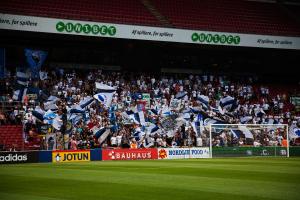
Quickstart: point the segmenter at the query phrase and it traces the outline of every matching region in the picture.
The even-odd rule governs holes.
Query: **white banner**
[[[268,48],[291,49],[300,49],[300,37],[271,36],[267,35],[242,34],[238,33],[218,32],[213,32],[197,30],[176,29],[170,28],[163,28],[143,26],[112,24],[95,22],[71,20],[28,16],[4,14],[0,12],[0,29],[38,32],[77,35],[101,37],[119,38],[128,39],[162,41],[171,42],[188,43],[232,46],[255,47]]]
[[[209,158],[209,148],[207,147],[204,147],[200,148],[158,148],[158,159],[181,159],[198,158]]]

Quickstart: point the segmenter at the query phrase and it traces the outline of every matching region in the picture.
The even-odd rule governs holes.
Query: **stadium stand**
[[[120,0],[102,1],[101,2],[95,0],[89,1],[69,0],[61,1],[57,0],[51,1],[47,0],[43,1],[30,0],[25,2],[21,0],[9,0],[1,3],[0,12],[14,14],[69,19],[113,23],[153,26],[159,26],[200,30],[260,34],[292,36],[300,36],[300,30],[299,22],[286,12],[277,3],[267,3],[255,1],[237,0],[204,0],[200,1],[196,0],[167,0],[163,1],[157,0],[134,0],[124,1]],[[299,10],[298,8],[293,8],[292,12]]]
[[[233,80],[228,77],[210,74],[192,75],[182,75],[178,74],[168,75],[157,75],[149,73],[137,73],[115,72],[98,70],[86,71],[84,77],[74,70],[69,70],[60,72],[49,69],[47,79],[37,81],[42,88],[42,94],[49,94],[53,96],[40,97],[36,100],[29,98],[24,99],[13,95],[16,91],[14,84],[5,92],[9,94],[5,97],[8,101],[17,100],[22,101],[22,109],[7,111],[7,123],[16,123],[13,119],[20,115],[24,128],[26,149],[52,149],[55,143],[51,140],[55,139],[56,148],[62,148],[81,149],[112,146],[127,147],[133,142],[137,142],[138,147],[196,146],[197,137],[203,139],[203,145],[207,145],[208,132],[199,133],[193,126],[193,119],[200,116],[204,126],[212,120],[216,120],[221,123],[275,124],[286,123],[291,126],[300,125],[300,120],[296,121],[299,114],[289,102],[289,96],[295,88],[286,89],[287,87],[266,86],[252,81],[243,78]],[[88,118],[82,116],[82,111],[74,111],[92,96],[97,99],[97,93],[95,82],[101,82],[104,87],[115,87],[117,92],[112,97],[112,103],[110,107],[95,100],[90,102],[85,108]],[[57,117],[61,117],[68,112],[68,119],[73,118],[70,122],[69,128],[55,128],[54,122]],[[185,125],[179,127],[177,123],[172,130],[165,129],[166,125],[161,121],[168,121],[172,115],[183,121]],[[9,134],[9,139],[5,144],[11,146],[13,141],[17,139],[19,147],[22,126],[12,130],[14,134]],[[150,93],[150,108],[142,108],[145,102],[139,96],[143,93]],[[145,120],[151,128],[147,129],[142,125],[141,118],[135,116],[141,109]],[[103,134],[105,129],[110,129],[110,133],[106,136],[106,140],[99,141],[99,137]],[[234,98],[229,107],[217,108],[223,106],[221,102],[226,102],[228,98]],[[278,135],[265,134],[272,141],[277,141]],[[67,132],[70,137],[64,138],[61,134]],[[3,127],[3,133],[7,133],[8,128]],[[39,114],[46,124],[41,123]],[[39,137],[40,133],[47,137]],[[57,123],[62,126],[59,118]],[[17,136],[16,130],[20,131]]]
[[[138,0],[133,0],[125,1],[119,0],[101,1],[94,0],[90,1],[70,0],[61,1],[57,0],[51,1],[52,0],[41,1],[31,0],[27,1],[17,0],[8,1],[2,2],[0,8],[0,12],[15,14],[35,16],[45,17],[60,18],[79,20],[97,21],[102,22],[113,23],[128,24],[149,25],[158,26],[159,24],[155,17],[151,15],[141,2]]]
[[[2,147],[2,149],[9,150],[22,150],[24,145],[24,140],[22,135],[23,133],[23,126],[21,125],[0,125],[0,144]]]
[[[260,34],[281,35],[287,35],[296,36],[300,35],[300,29],[298,24],[292,19],[285,15],[279,7],[279,6],[274,3],[266,3],[249,1],[233,0],[202,0],[204,1],[190,0],[185,1],[177,0],[165,0],[167,1],[152,0],[160,12],[169,18],[170,21],[177,27],[187,28],[188,29],[231,32]]]

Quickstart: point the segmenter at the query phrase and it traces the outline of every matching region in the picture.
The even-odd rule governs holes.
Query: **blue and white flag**
[[[191,124],[193,129],[197,135],[198,136],[200,136],[203,132],[204,128],[203,123],[203,118],[201,114],[198,114],[197,116]]]
[[[261,108],[255,112],[255,114],[257,117],[261,117],[266,114],[262,108]]]
[[[183,99],[187,94],[187,92],[181,91],[183,92],[178,92],[175,96],[176,99]]]
[[[246,126],[238,126],[238,128],[245,136],[245,138],[248,138],[253,139],[253,135],[250,131]]]
[[[23,102],[25,97],[27,94],[27,88],[21,88],[21,89],[14,91],[13,95],[12,99],[13,97],[13,100],[17,101],[21,101]]]
[[[73,114],[71,113],[85,113],[85,110],[79,105],[73,105],[69,112],[69,113]]]
[[[52,126],[57,130],[60,130],[62,125],[63,125],[63,120],[62,122],[61,116],[56,116],[53,120]]]
[[[162,117],[166,117],[171,115],[172,113],[169,108],[170,107],[165,107],[158,112],[160,112]]]
[[[248,122],[253,119],[252,116],[245,116],[240,118],[240,122],[243,124]]]
[[[110,133],[110,129],[107,129],[103,127],[99,128],[95,127],[92,130],[95,138],[96,138],[100,144],[101,145],[105,140],[109,134]]]
[[[290,136],[292,138],[299,138],[300,136],[300,128],[291,128],[292,135],[291,133]]]
[[[226,125],[226,122],[215,119],[210,118],[206,118],[203,122],[203,126],[207,127],[214,124],[224,124],[224,126],[222,125],[221,127],[220,125],[216,126],[212,126],[212,129],[214,130],[211,130],[217,132],[218,133],[222,131],[224,127],[225,129]]]
[[[44,117],[44,123],[51,124],[52,126],[53,123],[53,119],[57,117],[57,113],[56,115],[53,111],[49,110],[44,114],[43,119]]]
[[[232,134],[234,138],[240,138],[240,136],[242,132],[240,130],[236,130],[232,129],[230,130],[231,132],[230,133]]]
[[[80,102],[79,104],[81,108],[84,108],[92,104],[94,100],[95,99],[91,97],[87,97],[81,101]]]
[[[227,96],[225,97],[221,99],[220,100],[220,101],[219,105],[224,109],[228,110],[232,110],[236,108],[237,107],[237,103],[235,99],[234,98],[230,96]]]
[[[44,118],[43,115],[44,117],[45,111],[43,110],[38,106],[36,106],[35,110],[32,111],[32,115],[37,119],[43,122]]]
[[[134,113],[131,114],[131,112],[127,112],[130,113],[128,116],[128,117],[133,123],[138,124],[143,124],[141,123],[145,124],[144,114],[142,111]]]
[[[133,137],[134,137],[136,141],[140,141],[143,137],[145,134],[143,131],[142,132],[140,128],[138,128],[134,130]]]
[[[112,98],[114,94],[114,92],[104,92],[96,94],[93,97],[97,100],[102,104],[106,106],[106,107],[110,107],[112,100]]]
[[[39,72],[40,80],[44,80],[48,79],[48,73],[43,71],[41,71]]]
[[[98,139],[99,144],[102,145],[103,144],[110,133],[110,129],[106,129],[104,133],[100,135],[100,137]]]
[[[139,111],[138,114],[139,119],[139,123],[142,125],[145,125],[145,121],[144,112],[143,111]]]
[[[47,101],[54,101],[55,102],[59,100],[59,98],[55,96],[52,96],[48,97]]]
[[[116,91],[116,88],[110,86],[105,84],[96,82],[96,89],[97,89],[101,91],[111,92]]]
[[[23,86],[28,86],[29,80],[29,75],[26,73],[21,71],[17,71],[16,73],[17,83]],[[19,68],[18,70],[20,70]]]
[[[161,134],[161,130],[160,127],[158,127],[157,125],[151,129],[150,132],[151,135],[157,134]]]
[[[204,95],[200,95],[197,99],[202,105],[205,109],[208,109],[209,107],[209,97]]]
[[[33,109],[32,114],[34,117],[42,122],[43,122],[44,118],[43,119],[43,114],[42,114],[35,110],[34,111]]]
[[[44,51],[38,50],[26,49],[24,50],[27,62],[31,70],[32,78],[34,79],[38,79],[40,78],[40,74],[39,74],[41,67],[44,62],[46,58],[48,53]]]
[[[55,100],[53,101],[49,101],[44,103],[44,106],[45,110],[49,110],[56,111],[58,110],[58,106],[56,105],[56,101]]]
[[[70,124],[75,125],[84,117],[80,114],[69,113],[68,115],[67,113],[67,119],[72,123]]]

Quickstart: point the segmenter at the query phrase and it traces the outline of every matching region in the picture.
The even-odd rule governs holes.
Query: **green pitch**
[[[197,199],[212,200],[225,199],[239,199],[243,200],[252,199],[258,200],[265,199],[300,199],[300,158],[226,158],[222,159],[167,160],[143,161],[105,161],[81,163],[39,164],[4,165],[0,166],[0,199],[23,200],[31,200],[35,199],[44,200],[67,199],[77,199],[81,200],[90,199],[100,200],[101,199],[114,200],[112,199],[120,200],[124,199],[133,200],[137,199],[142,200],[165,199],[180,200],[184,199],[192,200]]]

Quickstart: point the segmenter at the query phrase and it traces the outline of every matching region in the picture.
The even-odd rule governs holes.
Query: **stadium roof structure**
[[[206,44],[248,46],[249,47],[258,47],[292,49],[300,49],[300,23],[298,14],[300,9],[296,1],[254,0],[167,0],[162,1],[158,0],[107,0],[103,1],[91,0],[50,0],[41,1],[33,0],[11,0],[0,3],[0,29],[53,33],[88,35],[93,36],[162,41]]]

